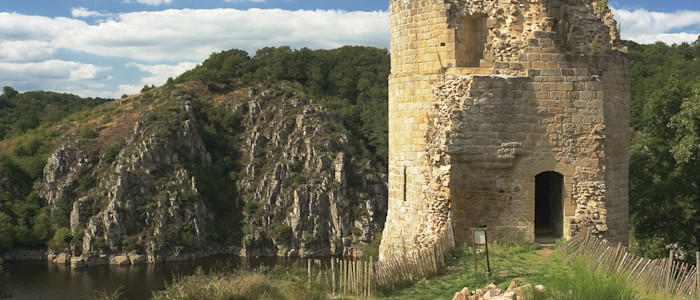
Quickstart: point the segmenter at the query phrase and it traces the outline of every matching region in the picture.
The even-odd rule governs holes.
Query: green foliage
[[[304,244],[312,244],[315,240],[315,239],[312,233],[307,231],[304,231],[300,239],[300,242]]]
[[[92,291],[90,295],[86,298],[89,300],[118,300],[122,299],[123,294],[122,290],[123,286],[121,286],[112,292],[109,292],[105,290],[96,291]]]
[[[700,248],[700,221],[697,217],[700,212],[700,190],[697,184],[700,179],[700,95],[700,43],[686,44],[668,46],[662,43],[642,45],[627,41],[629,47],[630,69],[632,83],[631,124],[635,129],[630,148],[630,220],[634,235],[633,248],[638,254],[652,258],[668,256],[665,245],[676,244],[681,248],[692,251]],[[691,254],[687,259],[695,259]]]
[[[56,251],[64,251],[68,249],[70,245],[72,238],[71,230],[66,227],[60,227],[55,231],[54,236],[50,239],[48,243],[49,249]]]
[[[81,128],[78,135],[83,138],[86,139],[94,139],[98,137],[99,135],[100,134],[93,129],[93,128],[86,126]]]
[[[152,295],[154,300],[165,299],[232,299],[249,300],[261,299],[320,300],[327,299],[328,286],[314,280],[311,284],[307,283],[306,276],[302,269],[282,268],[275,268],[269,272],[265,269],[250,271],[238,271],[234,272],[226,271],[214,272],[207,275],[200,267],[194,275],[178,278],[163,291],[156,292]]]
[[[273,226],[272,231],[272,237],[276,239],[278,241],[282,243],[287,243],[291,240],[293,232],[291,227],[288,225],[282,223],[278,223]]]
[[[10,249],[13,243],[13,228],[11,224],[11,217],[6,214],[0,211],[0,252]]]
[[[18,95],[19,93],[13,88],[9,86],[4,86],[2,96],[7,97],[5,98],[11,99]]]
[[[262,209],[259,203],[258,203],[254,201],[247,201],[244,206],[244,210],[248,216],[257,216],[262,213]]]
[[[108,163],[112,163],[115,161],[118,154],[124,147],[124,143],[115,143],[106,148],[103,153],[103,161]]]
[[[573,266],[573,273],[553,272],[552,276],[548,278],[547,282],[542,283],[548,288],[544,291],[533,289],[527,290],[527,299],[539,300],[554,299],[590,300],[607,299],[632,300],[638,298],[633,289],[624,279],[618,276],[592,271],[586,268],[584,263],[580,262],[575,262]]]
[[[142,93],[143,93],[147,92],[156,88],[154,85],[152,85],[149,87],[148,85],[144,85],[144,87],[139,91]]]
[[[122,245],[122,250],[127,252],[144,250],[143,249],[143,245],[142,241],[139,236],[135,235],[127,235],[123,237],[121,241]]]
[[[381,242],[382,237],[382,233],[377,233],[379,234],[375,234],[374,238],[371,243],[364,247],[362,253],[362,260],[368,261],[371,257],[375,261],[377,261],[379,256],[379,249]]]
[[[298,82],[303,87],[303,91],[313,97],[319,103],[339,114],[352,133],[371,149],[371,153],[358,153],[358,155],[366,154],[380,162],[386,167],[388,152],[388,80],[390,62],[387,50],[368,47],[347,47],[331,50],[311,50],[307,48],[296,50],[286,47],[259,49],[252,58],[245,51],[234,49],[212,54],[201,66],[186,72],[174,81],[179,83],[190,80],[200,81],[208,85],[211,91],[224,91],[236,87],[241,83],[251,85],[262,83],[269,85],[282,81]]]

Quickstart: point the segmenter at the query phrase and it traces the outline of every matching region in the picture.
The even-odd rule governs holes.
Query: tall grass
[[[207,274],[200,269],[194,274],[189,276],[178,278],[163,291],[153,293],[153,299],[221,299],[244,300],[262,299],[317,300],[325,299],[327,292],[327,286],[314,282],[309,284],[301,269],[285,268],[276,268],[271,270],[264,269],[230,272],[217,271]]]
[[[528,290],[527,299],[536,300],[550,300],[554,299],[577,300],[592,300],[607,299],[628,300],[639,299],[633,288],[623,279],[613,274],[608,274],[592,271],[586,268],[585,263],[578,261],[574,261],[571,272],[558,272],[554,273],[543,283],[547,289],[543,291],[532,289]]]

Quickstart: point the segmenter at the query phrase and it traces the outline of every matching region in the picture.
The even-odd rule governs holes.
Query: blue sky
[[[9,85],[20,91],[35,90],[48,90],[72,93],[88,97],[118,97],[122,94],[136,94],[143,85],[161,85],[170,77],[175,77],[208,57],[211,53],[234,48],[243,49],[252,54],[261,47],[289,45],[295,48],[333,48],[348,44],[388,48],[388,0],[30,0],[0,0],[0,86]],[[662,41],[669,43],[693,42],[700,36],[700,0],[609,0],[616,18],[621,24],[623,38],[643,43]]]

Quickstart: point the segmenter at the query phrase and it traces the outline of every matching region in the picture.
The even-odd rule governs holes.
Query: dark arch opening
[[[544,172],[539,174],[535,178],[535,241],[539,243],[549,244],[554,242],[563,235],[563,175],[556,172]]]

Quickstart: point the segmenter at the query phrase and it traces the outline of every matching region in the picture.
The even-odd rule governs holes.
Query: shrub
[[[363,250],[362,257],[363,260],[370,260],[370,256],[371,257],[376,261],[378,259],[379,253],[379,249],[381,242],[382,237],[382,233],[379,233],[375,234],[374,238],[371,243],[365,246]]]
[[[12,236],[13,231],[13,227],[10,222],[11,222],[11,217],[6,214],[0,211],[0,251],[8,249],[12,246],[13,241]]]
[[[289,226],[285,224],[281,223],[276,223],[272,230],[273,237],[277,240],[283,243],[286,243],[290,241],[292,236],[292,228]]]
[[[132,235],[130,236],[124,236],[121,241],[122,246],[122,250],[127,252],[134,251],[143,250],[143,246],[141,241],[138,235]]]
[[[98,137],[99,135],[100,134],[93,129],[94,128],[86,127],[82,127],[79,132],[79,136],[85,139],[93,139]]]
[[[49,241],[48,245],[51,250],[58,251],[64,251],[69,248],[69,244],[72,238],[71,230],[66,227],[59,227],[55,232],[53,236]]]
[[[104,150],[103,157],[103,161],[108,163],[112,163],[115,161],[118,154],[124,147],[124,144],[120,143],[116,143],[111,145]]]
[[[310,244],[314,242],[315,240],[313,234],[307,231],[304,231],[300,240],[302,243],[306,244]]]
[[[255,216],[261,213],[261,209],[260,204],[254,201],[247,201],[244,206],[244,210],[247,214],[251,216]]]
[[[79,182],[79,189],[82,191],[87,191],[91,189],[96,185],[97,181],[97,180],[93,175],[89,173],[85,173],[80,177]]]

